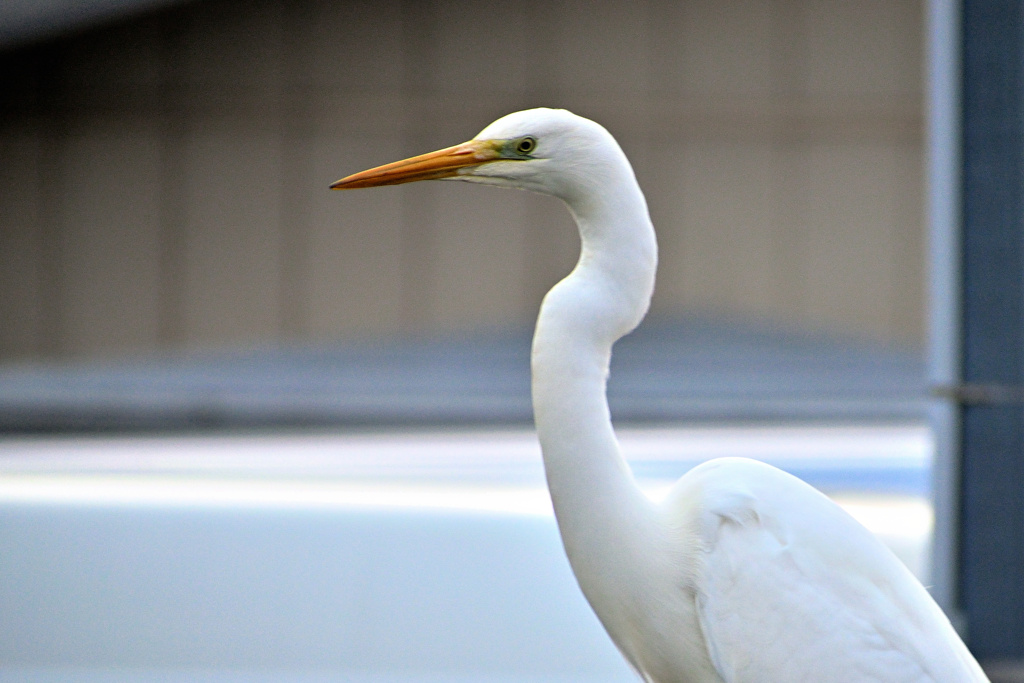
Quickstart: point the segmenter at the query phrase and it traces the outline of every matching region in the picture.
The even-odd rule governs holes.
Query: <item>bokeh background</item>
[[[503,113],[536,106],[564,107],[605,124],[629,155],[649,202],[662,251],[649,324],[617,346],[608,395],[626,455],[643,489],[654,497],[694,464],[716,455],[752,455],[795,473],[824,490],[886,542],[930,588],[998,681],[1020,681],[1024,614],[1013,608],[1024,563],[1020,329],[1019,188],[1024,186],[1021,102],[1020,4],[965,0],[600,0],[6,0],[0,7],[0,683],[160,681],[624,681],[633,679],[574,585],[551,517],[529,406],[529,334],[541,297],[575,262],[579,242],[568,213],[554,199],[456,183],[424,183],[349,193],[330,192],[329,183],[354,171],[466,140]]]
[[[1,53],[3,119],[0,128],[0,360],[116,356],[156,351],[363,338],[429,330],[466,329],[531,321],[543,293],[575,263],[576,237],[570,218],[555,200],[443,182],[344,195],[326,191],[329,182],[360,169],[467,139],[503,113],[535,106],[562,106],[604,123],[624,145],[648,197],[663,251],[653,313],[667,318],[696,310],[735,314],[921,348],[924,318],[922,5],[912,0],[809,2],[800,0],[601,2],[358,2],[202,0],[37,39],[28,26]]]

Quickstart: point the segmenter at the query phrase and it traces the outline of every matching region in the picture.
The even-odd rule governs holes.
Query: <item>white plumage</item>
[[[979,682],[988,680],[927,591],[882,543],[828,498],[800,480],[763,463],[740,458],[716,459],[693,469],[677,483],[662,503],[654,504],[639,491],[617,446],[605,394],[612,344],[635,327],[647,311],[654,284],[658,250],[645,201],[628,161],[613,137],[602,126],[563,110],[535,109],[503,116],[467,143],[349,176],[331,187],[346,189],[433,179],[465,180],[545,193],[563,199],[576,221],[581,235],[581,256],[574,270],[546,295],[537,321],[532,358],[534,414],[550,492],[566,553],[584,594],[620,651],[642,678],[652,683],[865,683]]]

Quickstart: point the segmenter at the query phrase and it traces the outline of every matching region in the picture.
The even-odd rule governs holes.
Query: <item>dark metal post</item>
[[[962,18],[963,142],[962,378],[965,386],[961,392],[961,497],[959,569],[959,601],[966,619],[968,643],[980,660],[1024,659],[1024,399],[1024,217],[1024,3],[1001,0],[964,0]]]

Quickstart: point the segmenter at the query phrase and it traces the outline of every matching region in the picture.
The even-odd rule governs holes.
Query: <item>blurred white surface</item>
[[[0,444],[0,681],[246,680],[457,681],[628,681],[633,679],[577,590],[562,552],[544,485],[539,449],[531,431],[44,439],[13,439]],[[921,488],[930,464],[932,442],[925,427],[909,426],[703,427],[623,430],[621,441],[642,485],[655,498],[679,475],[706,458],[742,454],[767,460],[821,486],[886,543],[923,579],[932,523],[931,508]]]

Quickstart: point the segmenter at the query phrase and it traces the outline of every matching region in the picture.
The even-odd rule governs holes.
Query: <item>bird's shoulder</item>
[[[740,458],[728,458],[707,462],[688,473],[673,489],[662,508],[685,553],[691,586],[709,653],[722,678],[730,683],[749,680],[902,681],[917,683],[946,680],[944,668],[965,670],[959,643],[940,610],[900,561],[866,529],[831,500],[801,480],[764,463]],[[765,671],[779,672],[778,678],[764,678]]]
[[[812,530],[825,524],[846,526],[852,523],[860,536],[871,536],[832,501],[802,480],[763,462],[745,458],[733,457],[710,460],[689,471],[670,491],[663,506],[667,514],[681,517],[678,521],[690,527],[689,531],[697,533],[707,549],[714,545],[723,524],[754,528],[764,528],[779,535],[784,544],[797,529]],[[813,525],[807,525],[808,515],[814,515]]]

